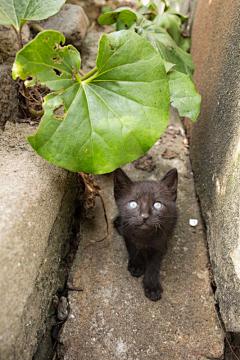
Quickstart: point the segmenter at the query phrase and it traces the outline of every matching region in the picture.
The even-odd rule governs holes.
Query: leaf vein
[[[141,145],[134,134],[126,125],[126,124],[123,123],[121,119],[108,105],[102,98],[99,94],[92,89],[92,86],[91,89],[96,95],[106,106],[109,110],[110,111],[115,115],[117,119],[121,122],[122,126],[128,129],[134,138],[135,138],[143,152],[145,151],[143,150]],[[124,147],[125,149],[125,144]],[[125,150],[126,152],[126,149]]]

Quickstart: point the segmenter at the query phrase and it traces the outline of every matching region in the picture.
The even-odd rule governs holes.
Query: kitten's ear
[[[114,171],[114,196],[116,200],[120,198],[126,194],[128,192],[129,192],[131,186],[133,182],[132,181],[126,174],[122,169],[119,168]]]
[[[177,197],[177,193],[178,177],[178,173],[176,168],[174,168],[172,169],[166,173],[166,175],[160,180],[160,184],[165,185],[169,190],[171,194],[171,199],[172,201],[176,201]]]

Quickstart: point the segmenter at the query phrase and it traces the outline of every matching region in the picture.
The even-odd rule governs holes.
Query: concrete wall
[[[200,201],[207,228],[207,239],[209,247],[210,257],[217,288],[217,295],[219,302],[221,314],[227,331],[240,332],[240,190],[240,119],[239,115],[240,95],[239,91],[240,77],[240,60],[239,55],[240,33],[240,2],[235,0],[224,1],[220,0],[199,0],[197,6],[192,33],[192,43],[191,52],[196,68],[194,75],[194,79],[197,90],[202,96],[201,112],[195,125],[190,128],[191,138],[191,156],[197,191]]]

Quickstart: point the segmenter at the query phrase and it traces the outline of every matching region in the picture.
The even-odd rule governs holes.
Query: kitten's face
[[[121,169],[117,169],[114,174],[114,193],[116,201],[122,221],[123,227],[123,231],[133,227],[140,230],[149,230],[158,228],[158,227],[167,232],[167,228],[171,226],[172,220],[176,218],[176,207],[175,203],[177,195],[177,173],[176,169],[173,169],[164,176],[159,182],[151,181],[144,181],[132,182]]]

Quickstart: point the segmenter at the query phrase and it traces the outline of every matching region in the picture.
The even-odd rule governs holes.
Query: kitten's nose
[[[149,218],[149,214],[147,213],[142,213],[141,216],[143,220],[147,220]]]

